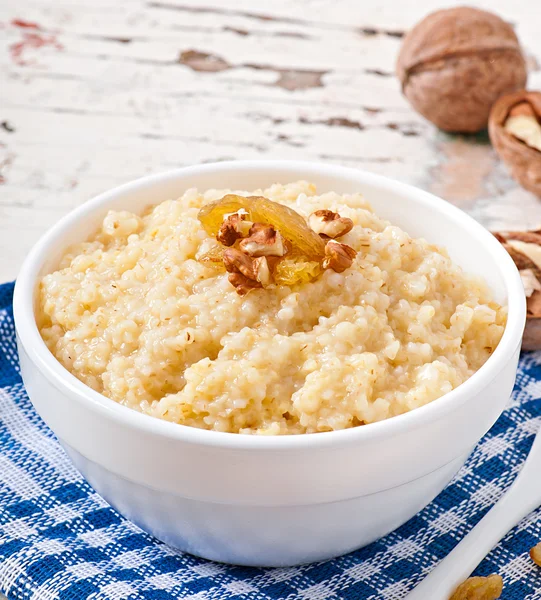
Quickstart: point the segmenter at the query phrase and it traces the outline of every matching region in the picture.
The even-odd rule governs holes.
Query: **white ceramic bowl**
[[[163,541],[195,555],[224,562],[260,566],[285,566],[329,558],[366,545],[405,522],[439,493],[465,461],[475,444],[498,418],[512,391],[525,319],[525,300],[521,280],[511,259],[492,235],[460,210],[419,189],[361,171],[327,165],[296,162],[244,161],[196,166],[140,179],[99,195],[65,217],[43,237],[26,258],[15,287],[14,310],[23,380],[35,408],[54,432],[78,469],[101,495],[121,513]],[[157,420],[122,406],[91,390],[65,370],[47,349],[38,332],[34,315],[38,277],[54,269],[67,246],[92,234],[109,208],[140,211],[148,205],[179,196],[189,187],[251,189],[305,178],[315,183],[319,191],[363,192],[378,214],[411,233],[447,247],[452,258],[466,270],[486,277],[498,301],[509,304],[508,322],[501,343],[484,366],[456,390],[425,406],[389,420],[344,431],[294,436],[260,437],[206,431]]]

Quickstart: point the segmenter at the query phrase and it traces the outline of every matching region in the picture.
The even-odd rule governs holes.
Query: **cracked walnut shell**
[[[507,165],[514,179],[527,190],[541,197],[541,92],[530,92],[523,90],[502,97],[496,102],[491,111],[489,123],[489,134],[492,143],[501,158]]]
[[[527,320],[522,342],[522,349],[527,350],[541,349],[541,230],[536,231],[514,232],[499,232],[494,234],[508,252],[518,268],[524,285],[527,304]]]
[[[397,60],[397,72],[404,94],[415,109],[442,130],[456,132],[475,132],[487,127],[491,106],[502,95],[524,87],[527,79],[526,63],[517,38],[511,26],[495,14],[470,7],[459,7],[432,12],[415,26],[405,37]]]

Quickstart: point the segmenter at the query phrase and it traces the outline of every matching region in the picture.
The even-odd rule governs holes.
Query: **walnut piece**
[[[349,246],[345,244],[331,240],[326,244],[325,251],[325,258],[322,264],[323,269],[330,268],[339,273],[343,272],[351,266],[356,256],[357,252]]]
[[[268,287],[272,282],[272,277],[270,268],[266,257],[253,258],[234,248],[227,248],[223,254],[223,261],[226,269],[230,274],[228,278],[231,283],[236,287],[237,291],[240,295],[244,295],[251,289],[264,287]]]
[[[500,157],[506,164],[515,180],[527,190],[541,197],[541,92],[531,92],[522,90],[502,97],[494,104],[490,114],[489,125],[489,133],[491,141]]]
[[[532,548],[531,548],[529,553],[531,558],[536,565],[541,566],[541,542]]]
[[[512,26],[493,13],[465,6],[433,12],[419,22],[405,37],[397,60],[397,73],[402,85],[402,91],[416,110],[438,127],[446,131],[465,132],[476,132],[486,127],[491,107],[501,95],[523,88],[527,79],[526,62]]]
[[[273,256],[284,256],[286,252],[286,248],[282,236],[273,226],[260,223],[254,223],[249,232],[249,237],[241,241],[239,248],[244,252],[252,257]]]
[[[353,222],[351,219],[342,217],[337,213],[330,210],[318,210],[310,215],[308,220],[310,228],[322,237],[335,238],[345,235],[353,228]]]
[[[541,151],[541,124],[537,119],[536,115],[532,106],[527,102],[523,102],[511,108],[509,115],[504,124],[505,131],[522,141],[532,148]]]
[[[231,273],[240,273],[252,280],[257,281],[254,268],[253,261],[251,258],[242,252],[234,248],[227,248],[223,254],[223,259],[226,270]]]
[[[267,258],[264,256],[253,259],[253,266],[255,274],[256,279],[264,288],[269,286],[272,282],[272,277]]]
[[[494,234],[508,252],[519,270],[520,275],[524,285],[527,302],[527,321],[521,347],[525,350],[533,350],[541,348],[541,230],[536,231],[512,232],[499,232]]]
[[[493,574],[486,577],[472,577],[463,582],[455,591],[449,600],[496,600],[500,597],[503,590],[503,581],[501,575]]]
[[[541,284],[534,273],[532,269],[524,269],[519,272],[524,286],[526,297],[529,298],[536,291],[541,291]]]
[[[242,209],[235,213],[226,215],[222,224],[216,236],[217,240],[224,245],[229,247],[233,245],[238,239],[248,237],[250,229],[253,224],[252,222],[247,220],[247,211]]]
[[[257,288],[261,288],[263,286],[258,282],[250,279],[240,273],[230,273],[228,277],[229,282],[234,286],[238,295],[243,296],[247,294],[250,291]]]

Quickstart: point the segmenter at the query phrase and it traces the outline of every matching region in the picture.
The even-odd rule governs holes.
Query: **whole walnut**
[[[523,88],[527,79],[526,63],[517,38],[511,26],[493,13],[469,7],[459,7],[434,12],[417,24],[405,37],[397,62],[397,73],[402,85],[403,92],[415,109],[441,129],[454,132],[476,132],[487,126],[491,106],[500,95]]]

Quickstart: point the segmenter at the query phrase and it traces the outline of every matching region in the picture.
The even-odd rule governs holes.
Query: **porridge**
[[[96,235],[69,250],[55,271],[41,280],[39,326],[44,341],[63,366],[88,386],[119,403],[155,417],[202,429],[249,434],[297,434],[337,430],[379,421],[425,405],[460,385],[485,363],[503,335],[507,311],[493,301],[483,282],[466,274],[451,261],[444,250],[408,234],[375,215],[362,195],[317,194],[314,185],[302,181],[252,192],[206,191],[189,190],[177,200],[167,200],[138,215],[125,211],[109,212]]]

